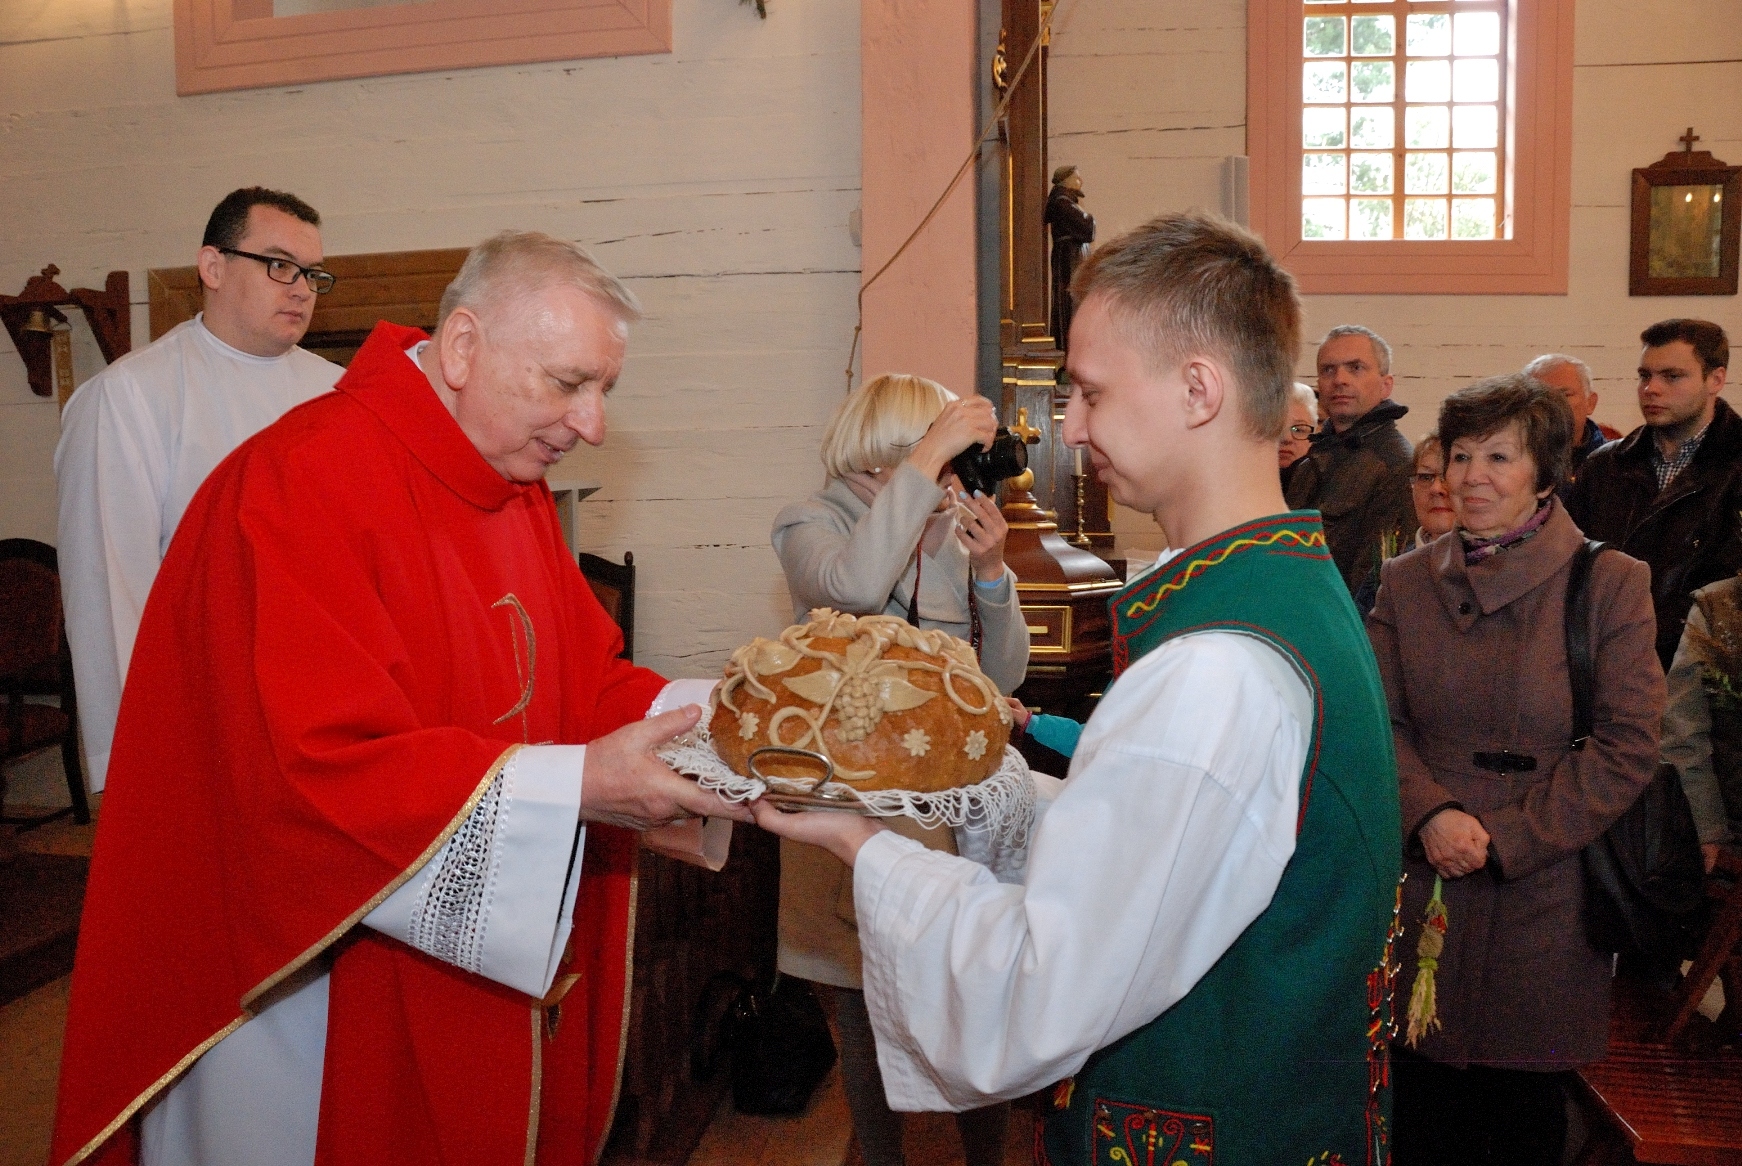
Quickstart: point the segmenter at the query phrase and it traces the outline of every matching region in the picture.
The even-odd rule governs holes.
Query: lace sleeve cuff
[[[547,993],[568,938],[579,875],[583,831],[578,818],[584,746],[528,746],[515,753],[453,836],[423,868],[363,920],[366,924],[443,961],[534,996]]]

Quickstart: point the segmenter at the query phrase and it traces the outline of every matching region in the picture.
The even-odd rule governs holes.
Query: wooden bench
[[[1594,1116],[1592,1137],[1579,1160],[1580,1166],[1605,1166],[1632,1162],[1692,1166],[1742,1166],[1742,1052],[1731,1049],[1697,1055],[1662,1040],[1662,1016],[1639,988],[1624,980],[1617,982],[1608,1056],[1577,1073],[1588,1112]]]

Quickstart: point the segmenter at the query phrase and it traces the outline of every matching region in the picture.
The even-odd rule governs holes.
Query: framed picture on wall
[[[1685,149],[1670,153],[1652,166],[1632,170],[1632,203],[1629,295],[1736,295],[1738,290],[1738,252],[1742,234],[1742,166],[1729,166],[1706,151],[1693,151],[1692,144],[1699,139],[1690,130],[1682,139]]]
[[[672,52],[672,0],[174,0],[177,94],[184,95],[404,73],[607,56]]]

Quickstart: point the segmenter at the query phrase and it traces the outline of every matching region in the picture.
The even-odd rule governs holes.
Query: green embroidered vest
[[[1270,905],[1184,998],[1156,1019],[1093,1055],[1076,1078],[1058,1085],[1036,1158],[1053,1166],[1088,1163],[1128,1166],[1380,1166],[1388,1161],[1389,1079],[1386,1043],[1392,1025],[1392,953],[1401,853],[1396,770],[1387,705],[1364,628],[1329,554],[1317,514],[1295,511],[1240,526],[1192,548],[1128,586],[1112,600],[1115,673],[1178,635],[1215,629],[1250,634],[1280,649],[1310,681],[1316,719],[1301,780],[1296,847]]]

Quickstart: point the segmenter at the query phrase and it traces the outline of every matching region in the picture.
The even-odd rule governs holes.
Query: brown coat
[[[1599,556],[1590,575],[1591,639],[1594,663],[1593,735],[1581,752],[1568,749],[1573,714],[1564,642],[1565,593],[1570,561],[1583,536],[1556,501],[1555,512],[1533,538],[1467,569],[1456,532],[1387,562],[1368,628],[1392,713],[1406,853],[1397,1009],[1402,1017],[1416,973],[1416,945],[1435,874],[1425,861],[1417,831],[1435,812],[1452,804],[1479,818],[1492,839],[1486,868],[1444,884],[1449,927],[1438,973],[1440,1030],[1422,1041],[1416,1051],[1445,1063],[1556,1070],[1602,1058],[1607,1042],[1611,961],[1586,941],[1582,925],[1585,886],[1578,853],[1628,807],[1653,775],[1666,688],[1654,648],[1655,626],[1647,565],[1613,550]],[[1501,774],[1475,767],[1471,754],[1504,749],[1536,757],[1535,771]]]

